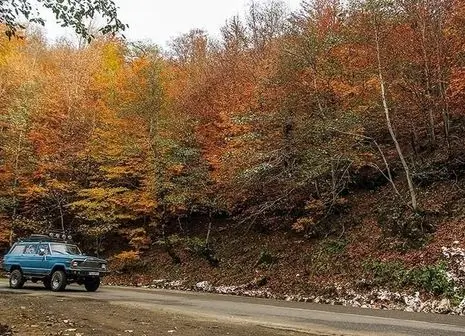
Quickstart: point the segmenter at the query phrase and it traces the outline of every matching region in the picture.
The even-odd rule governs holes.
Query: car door
[[[37,243],[27,243],[26,242],[24,251],[21,259],[21,266],[23,270],[24,273],[27,274],[34,275],[38,273],[38,269],[37,268],[39,264],[39,262],[42,258],[42,256],[38,255],[37,249],[38,245]]]
[[[53,265],[51,265],[51,256],[50,247],[48,243],[40,243],[37,249],[37,253],[39,256],[38,260],[34,260],[34,270],[35,268],[37,274],[44,275],[48,274]]]

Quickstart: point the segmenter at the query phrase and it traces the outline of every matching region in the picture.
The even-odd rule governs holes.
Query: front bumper
[[[67,271],[67,275],[77,277],[90,277],[88,276],[95,277],[102,277],[106,275],[110,272],[106,270],[104,271],[100,269],[70,269]]]

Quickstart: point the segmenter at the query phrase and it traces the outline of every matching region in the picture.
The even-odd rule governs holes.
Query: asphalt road
[[[221,322],[257,325],[312,333],[324,335],[407,335],[435,336],[465,335],[465,317],[430,314],[375,310],[304,303],[289,302],[199,293],[114,287],[103,287],[95,293],[88,293],[79,286],[69,286],[65,292],[55,293],[44,290],[40,284],[36,285],[27,283],[25,288],[21,290],[12,290],[8,288],[7,281],[1,279],[0,284],[0,293],[15,293],[24,295],[77,297],[105,301],[118,305],[135,307],[155,311],[163,311],[179,313],[199,318],[203,320]]]

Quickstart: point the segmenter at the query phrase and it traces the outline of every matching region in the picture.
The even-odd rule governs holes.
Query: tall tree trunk
[[[63,234],[65,232],[64,219],[63,207],[62,206],[61,201],[58,202],[58,203],[60,215],[60,220],[62,231]]]
[[[208,229],[205,241],[205,247],[207,248],[209,247],[211,231],[212,229],[212,212],[213,211],[209,210],[209,218]]]
[[[387,100],[384,78],[383,77],[381,57],[379,41],[379,34],[378,27],[375,22],[375,36],[376,48],[378,67],[378,75],[380,83],[381,96],[387,124],[388,129],[395,146],[397,152],[401,161],[406,177],[408,185],[411,201],[411,205],[414,211],[418,211],[418,207],[416,198],[416,194],[411,175],[409,167],[406,161],[392,126],[390,115],[390,112]]]

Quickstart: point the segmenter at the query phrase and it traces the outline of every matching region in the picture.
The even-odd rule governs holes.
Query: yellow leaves
[[[356,86],[352,86],[347,83],[340,80],[331,80],[330,85],[334,92],[339,98],[344,99],[352,95],[358,94],[359,92],[358,88]]]
[[[184,165],[182,164],[174,164],[168,168],[168,172],[173,175],[176,176],[182,174],[184,167]]]
[[[128,190],[129,189],[121,187],[111,188],[102,188],[96,187],[98,188],[84,189],[82,190],[77,194],[82,197],[86,197],[97,201],[101,201],[115,196],[124,192]]]
[[[25,194],[23,195],[30,195],[33,197],[37,195],[41,195],[47,193],[48,191],[48,189],[43,187],[42,186],[33,184],[34,185],[31,185],[27,188]]]
[[[111,258],[110,260],[112,269],[120,271],[124,271],[128,269],[129,268],[134,267],[140,260],[140,253],[137,251],[124,251]]]
[[[370,90],[379,90],[380,85],[379,78],[377,75],[374,75],[368,79],[365,83],[365,88],[369,89]]]
[[[114,259],[120,262],[125,263],[129,263],[140,260],[140,256],[139,252],[133,251],[124,251],[114,256]]]
[[[10,236],[9,238],[11,226],[12,224],[10,220],[8,220],[5,216],[1,215],[0,216],[0,245],[2,245],[6,246],[9,242]]]
[[[51,179],[47,181],[47,188],[59,191],[65,191],[69,190],[69,183],[66,183],[62,181],[58,181],[57,179]]]
[[[149,195],[142,195],[141,197],[135,200],[134,201],[131,206],[132,209],[135,213],[148,215],[153,214],[156,209],[158,205],[158,202],[153,199],[153,195],[151,198]]]
[[[13,56],[16,53],[18,53],[19,49],[25,45],[25,41],[23,38],[15,37],[11,39],[8,39],[5,34],[3,34],[4,28],[3,30],[3,25],[0,24],[0,32],[2,32],[2,34],[0,34],[0,66],[5,64],[9,57]]]
[[[119,219],[130,218],[132,217],[128,214],[120,213],[121,202],[121,198],[124,198],[124,192],[128,190],[125,188],[97,188],[85,189],[78,192],[78,196],[82,198],[81,200],[71,203],[71,207],[77,210],[88,220],[100,220],[106,222],[113,222]]]
[[[143,216],[152,214],[158,205],[151,195],[145,192],[139,191],[133,191],[123,187],[111,187],[107,188],[99,187],[79,191],[78,195],[81,199],[72,203],[71,207],[79,212],[82,218],[91,221],[93,220],[110,223],[120,223],[126,220],[135,220],[139,216]]]
[[[309,217],[302,217],[304,218],[300,218],[295,222],[293,223],[292,228],[294,231],[299,232],[303,232],[307,230],[312,226],[315,225],[315,222],[313,218]]]
[[[94,57],[94,61],[98,66],[95,70],[93,77],[94,82],[93,89],[98,96],[99,99],[104,101],[107,104],[113,105],[117,104],[120,95],[124,95],[124,89],[126,81],[127,69],[125,65],[124,57],[121,45],[115,42],[105,42],[101,47],[99,57]]]
[[[115,72],[121,69],[122,65],[123,65],[124,61],[121,50],[121,46],[116,43],[111,43],[111,42],[104,45],[102,52],[103,58],[103,65],[106,70],[110,72]]]
[[[119,230],[119,233],[125,236],[129,241],[129,245],[130,245],[137,251],[148,249],[151,245],[152,241],[147,232],[144,228],[127,229],[126,228]],[[126,255],[119,257],[122,258],[133,257],[136,255],[134,254],[130,255]]]
[[[67,194],[72,192],[75,185],[73,182],[67,182],[59,181],[56,179],[46,179],[43,183],[37,184],[29,183],[25,186],[21,195],[24,197],[33,199],[40,198],[46,198],[55,195],[62,195]]]
[[[305,206],[305,210],[320,214],[326,209],[325,205],[323,201],[318,199],[311,199],[311,200],[307,202]]]
[[[115,166],[113,167],[102,167],[99,169],[105,173],[105,175],[106,179],[110,180],[124,177],[130,174],[132,172],[131,171],[130,167],[122,166]]]

